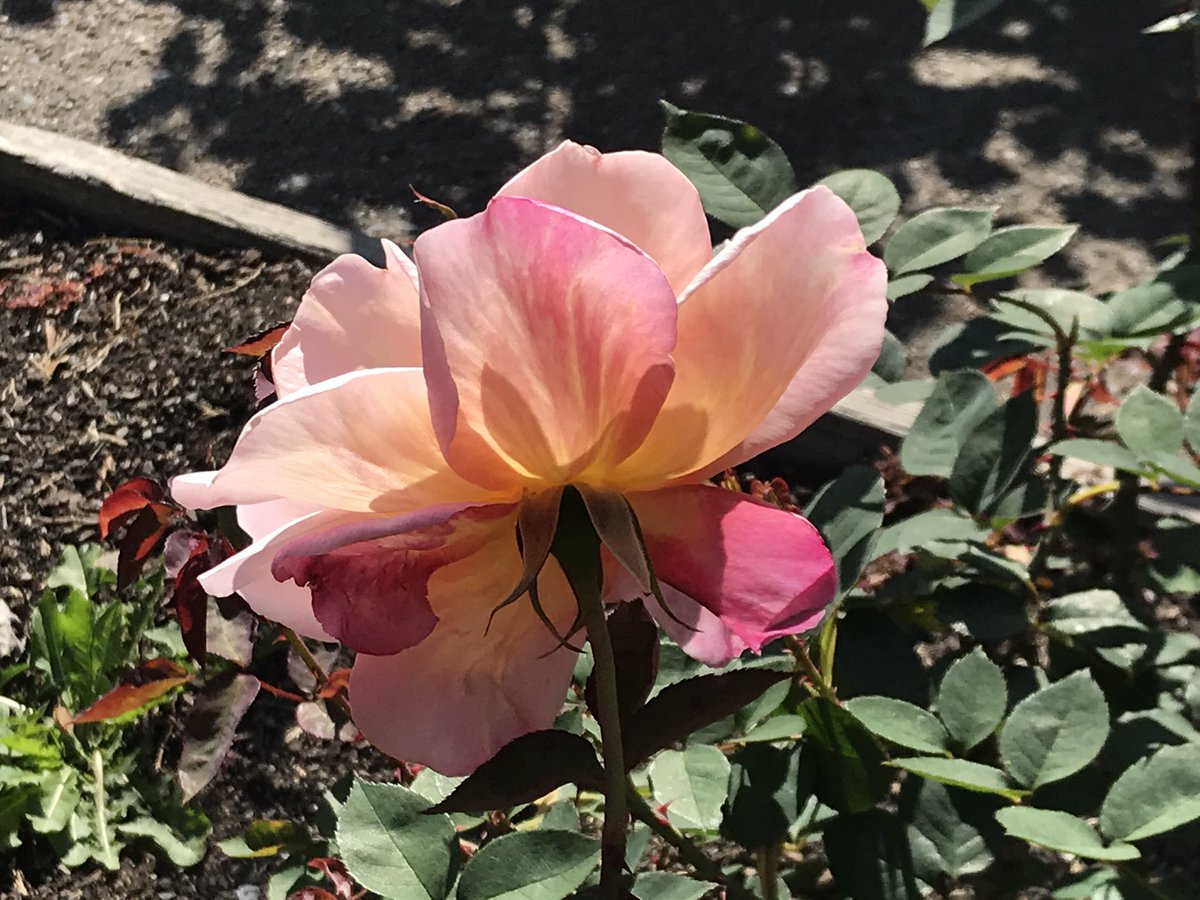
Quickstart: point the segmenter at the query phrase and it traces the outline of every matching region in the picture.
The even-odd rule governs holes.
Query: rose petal
[[[602,154],[598,149],[566,141],[516,175],[498,192],[497,196],[523,196],[558,206],[599,223],[630,240],[656,261],[677,293],[682,291],[697,272],[708,262],[712,252],[708,225],[697,190],[687,178],[661,155],[637,150]]]
[[[419,299],[415,266],[391,241],[383,241],[388,266],[383,270],[354,254],[342,255],[314,277],[292,323],[272,353],[272,379],[279,398],[338,375],[358,369],[412,367],[420,366]]]
[[[623,238],[571,213],[524,198],[497,198],[479,215],[442,224],[418,238],[414,249],[421,280],[423,355],[435,430],[451,466],[466,478],[489,487],[531,486],[600,479],[639,445],[652,422],[671,383],[676,309],[673,292],[655,263]]]
[[[864,379],[879,354],[887,309],[885,266],[868,252],[853,211],[828,190],[820,186],[790,198],[758,224],[739,232],[689,286],[680,301],[676,380],[661,413],[646,441],[619,471],[622,483],[649,488],[668,480],[706,477],[798,434]]]
[[[236,510],[237,521],[240,528],[253,539],[258,539],[266,536],[287,524],[308,516],[320,509],[310,504],[304,504],[284,499],[280,499],[238,506]]]
[[[296,503],[363,512],[407,512],[431,504],[504,499],[465,481],[449,469],[439,451],[430,421],[421,369],[380,369],[342,374],[282,400],[251,418],[226,465],[216,473],[197,473],[172,480],[172,495],[188,508],[210,508],[223,505],[257,503],[282,497]]]
[[[417,645],[431,633],[437,621],[429,603],[428,582],[433,573],[447,564],[470,556],[487,542],[505,537],[515,544],[515,508],[512,504],[475,507],[434,507],[400,517],[355,522],[346,527],[315,533],[291,543],[276,555],[271,571],[280,582],[290,579],[312,591],[312,609],[324,629],[342,643],[360,653],[386,655]]]
[[[521,575],[521,561],[512,539],[494,541],[465,560],[445,566],[430,577],[430,605],[439,620],[432,633],[418,645],[391,656],[359,655],[354,666],[348,693],[356,724],[370,742],[397,759],[425,764],[446,775],[467,775],[508,742],[523,734],[551,726],[563,703],[577,655],[559,644],[533,612],[527,598],[500,611],[486,632],[490,611]],[[550,559],[539,581],[542,606],[561,632],[575,619],[575,602],[558,565]]]
[[[283,584],[276,580],[271,570],[274,557],[286,544],[310,533],[329,529],[345,523],[352,518],[352,514],[322,511],[288,523],[256,540],[249,546],[198,576],[199,585],[210,595],[220,597],[239,594],[259,615],[293,629],[303,636],[329,641],[334,640],[319,624],[313,612],[311,591],[290,582]]]
[[[736,492],[706,485],[687,485],[628,496],[639,518],[649,554],[659,580],[696,601],[755,652],[775,637],[798,632],[814,625],[836,593],[836,575],[832,558],[816,529],[803,518]],[[672,611],[685,621],[689,620],[672,606]]]

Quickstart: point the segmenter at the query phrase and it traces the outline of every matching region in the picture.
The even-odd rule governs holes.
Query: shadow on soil
[[[176,166],[188,143],[243,170],[240,188],[344,222],[365,208],[409,208],[408,183],[464,210],[478,208],[507,175],[565,136],[606,148],[657,147],[662,122],[657,99],[746,118],[765,128],[784,146],[805,182],[838,167],[868,166],[889,172],[909,196],[905,162],[974,197],[1018,183],[1031,169],[1055,164],[1089,176],[1051,190],[1066,216],[1096,236],[1152,240],[1178,229],[1179,202],[1149,190],[1112,190],[1115,183],[1145,184],[1155,170],[1154,156],[1179,150],[1185,125],[1186,47],[1178,36],[1148,38],[1139,33],[1164,7],[1156,0],[1109,4],[1099,17],[1084,3],[1014,2],[931,53],[920,54],[921,10],[896,0],[861,0],[852,4],[769,0],[748,5],[706,0],[684,7],[617,0],[532,0],[520,6],[471,0],[368,0],[345,5],[316,0],[169,0],[188,16],[161,56],[161,74],[145,93],[110,110],[108,129],[118,146],[138,134],[139,154]],[[35,16],[48,0],[4,0],[8,13]],[[202,28],[220,30],[219,52],[202,48]],[[1018,209],[1004,203],[1012,217],[1039,211]]]

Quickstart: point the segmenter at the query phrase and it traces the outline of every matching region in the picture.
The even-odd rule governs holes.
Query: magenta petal
[[[393,518],[355,522],[347,527],[312,535],[287,546],[276,556],[272,569],[279,581],[290,579],[311,591],[313,612],[323,628],[344,644],[363,654],[390,655],[416,645],[428,636],[438,621],[429,604],[429,578],[440,567],[469,556],[500,530],[511,532],[513,505],[494,505],[477,507],[445,506]]]
[[[736,492],[705,485],[688,485],[628,496],[639,518],[657,578],[696,601],[755,652],[775,637],[802,631],[816,623],[836,592],[836,575],[832,558],[816,529],[803,518]]]

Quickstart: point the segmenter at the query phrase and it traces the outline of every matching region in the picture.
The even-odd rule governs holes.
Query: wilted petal
[[[275,558],[271,569],[279,581],[290,579],[311,591],[313,611],[324,629],[348,647],[365,654],[393,654],[422,642],[438,622],[430,604],[428,586],[431,575],[445,565],[469,557],[490,541],[507,539],[515,543],[515,508],[511,504],[474,507],[432,507],[399,517],[356,521],[342,527],[308,535],[288,544]]]
[[[637,150],[602,154],[597,149],[567,141],[516,175],[498,192],[498,196],[524,196],[570,210],[617,232],[638,246],[658,263],[675,291],[680,293],[711,256],[711,237],[698,193],[687,177],[661,155]]]
[[[209,508],[285,498],[296,503],[363,512],[405,512],[431,504],[499,499],[496,495],[467,482],[450,470],[440,453],[430,420],[421,369],[376,369],[341,375],[280,401],[254,416],[243,432],[227,464],[216,473],[197,473],[172,480],[172,496],[189,508]]]
[[[803,518],[742,494],[706,485],[688,485],[628,496],[639,519],[658,579],[697,601],[754,652],[772,638],[801,631],[815,623],[836,594],[836,575],[832,557],[815,528]],[[678,617],[687,623],[686,610]]]
[[[868,252],[853,211],[828,190],[820,186],[792,197],[755,226],[741,230],[697,277],[680,300],[675,382],[651,434],[620,472],[624,485],[651,487],[668,479],[704,477],[795,436],[863,380],[879,354],[887,308],[885,266]]]
[[[583,481],[611,469],[637,447],[651,425],[672,380],[676,309],[673,291],[655,263],[623,238],[570,213],[525,198],[495,198],[484,213],[445,223],[419,237],[414,248],[421,281],[423,353],[434,427],[450,465],[467,479],[491,487],[558,484],[574,479]]]
[[[349,695],[356,725],[373,744],[397,759],[426,764],[447,775],[463,775],[472,771],[507,742],[527,732],[551,727],[563,703],[577,655],[559,644],[533,612],[526,598],[500,611],[485,634],[490,612],[521,575],[521,561],[510,535],[479,550],[472,558],[440,568],[429,581],[430,604],[439,621],[431,634],[418,645],[391,656],[358,655],[351,677]],[[539,581],[542,606],[561,632],[569,628],[576,614],[575,602],[558,565],[550,559]]]
[[[383,241],[388,267],[379,269],[360,256],[349,254],[341,256],[314,277],[291,325],[273,351],[271,372],[277,395],[282,398],[311,385],[357,369],[413,367],[420,365],[419,302],[415,266],[391,241]]]

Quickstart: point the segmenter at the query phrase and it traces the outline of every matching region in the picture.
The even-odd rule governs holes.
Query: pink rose
[[[515,535],[518,518],[553,509],[562,486],[577,485],[598,516],[623,496],[636,513],[668,606],[685,628],[648,598],[647,606],[666,631],[697,659],[716,665],[815,623],[836,590],[831,557],[812,525],[799,516],[705,483],[708,477],[798,434],[863,379],[878,355],[886,312],[884,264],[869,254],[852,210],[825,187],[798,193],[712,254],[707,223],[693,185],[661,156],[642,152],[602,153],[566,142],[512,179],[479,215],[444,223],[417,238],[413,262],[389,242],[386,270],[348,254],[318,274],[272,360],[278,401],[252,418],[223,469],[175,478],[172,495],[191,509],[233,504],[253,544],[201,577],[214,595],[241,594],[259,613],[315,638],[340,641],[358,652],[349,690],[357,726],[383,751],[452,774],[466,773],[523,732],[550,727],[562,704],[574,661],[523,599],[489,615],[521,581],[524,568]],[[555,560],[548,558],[537,581],[541,606],[562,632],[575,621],[576,603]],[[616,543],[605,563],[605,598],[612,602],[643,595],[635,564],[626,572]]]

